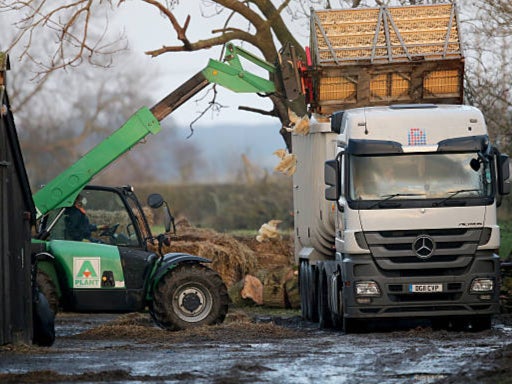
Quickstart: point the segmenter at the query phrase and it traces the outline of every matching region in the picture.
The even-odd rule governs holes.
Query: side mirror
[[[161,207],[165,205],[164,216],[164,220],[165,232],[167,233],[171,231],[171,228],[175,234],[176,230],[174,223],[174,218],[172,215],[168,205],[160,194],[156,193],[148,195],[147,202],[151,208],[156,209]]]
[[[164,200],[162,196],[163,195],[161,195],[157,193],[153,193],[148,196],[147,201],[148,205],[152,208],[157,209],[155,208],[159,208],[164,204]]]
[[[501,195],[508,195],[511,189],[510,184],[510,161],[508,155],[504,154],[499,154],[498,159],[498,171],[497,169],[498,176],[498,193]]]
[[[330,160],[325,162],[324,167],[324,181],[327,186],[325,190],[325,196],[326,200],[333,201],[337,201],[340,196],[340,166],[338,160]]]

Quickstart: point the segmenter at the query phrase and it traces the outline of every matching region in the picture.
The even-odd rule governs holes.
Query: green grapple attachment
[[[225,45],[226,51],[223,62],[210,59],[208,66],[201,72],[209,82],[217,84],[238,93],[271,93],[275,92],[276,88],[273,81],[259,77],[243,69],[240,59],[241,56],[272,74],[276,71],[275,66],[255,56],[251,53],[230,43]]]

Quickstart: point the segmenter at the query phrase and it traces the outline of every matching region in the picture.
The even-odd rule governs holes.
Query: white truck
[[[350,332],[356,331],[368,320],[404,318],[432,319],[434,326],[451,326],[463,329],[478,330],[490,328],[493,314],[499,311],[499,255],[500,235],[496,211],[502,196],[509,193],[509,160],[490,143],[483,115],[477,108],[462,105],[463,58],[458,43],[458,32],[454,5],[447,5],[312,12],[311,62],[315,67],[308,74],[311,86],[309,102],[319,117],[312,117],[308,135],[292,135],[293,151],[297,158],[297,169],[294,175],[295,255],[299,268],[299,282],[303,317],[325,327],[332,326]],[[428,30],[443,30],[440,35],[428,36]]]

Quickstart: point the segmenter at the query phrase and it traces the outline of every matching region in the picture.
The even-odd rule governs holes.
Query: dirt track
[[[303,322],[296,311],[269,311],[260,309],[248,311],[232,310],[223,325],[178,332],[166,332],[154,326],[146,314],[113,315],[109,314],[63,314],[58,316],[56,344],[50,348],[19,346],[0,346],[0,383],[39,383],[100,382],[133,383],[149,382],[186,383],[411,383],[511,383],[512,377],[512,322],[510,317],[497,318],[491,331],[476,333],[436,331],[421,325],[402,324],[393,328],[365,334],[347,335],[340,332],[319,330],[314,324]]]

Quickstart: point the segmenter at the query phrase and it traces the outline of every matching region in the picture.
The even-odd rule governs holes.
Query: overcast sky
[[[159,71],[158,88],[155,92],[155,102],[180,85],[201,70],[205,68],[210,58],[218,59],[221,52],[220,47],[196,52],[187,52],[167,53],[155,58],[145,57],[144,51],[157,49],[164,45],[182,45],[176,38],[176,34],[169,22],[157,13],[155,7],[137,2],[125,2],[116,12],[115,23],[125,28],[132,50],[142,57],[148,71]],[[237,123],[248,120],[252,123],[279,124],[278,119],[238,110],[239,105],[247,105],[267,110],[272,108],[270,101],[253,94],[238,94],[218,86],[218,101],[225,107],[220,114],[208,112],[199,125],[205,125],[221,123]],[[199,14],[198,1],[192,1],[190,7],[180,6],[175,13],[182,24],[189,13],[192,17],[188,33],[189,38],[193,41],[210,37],[212,29],[219,27],[218,23]],[[200,97],[196,96],[180,107],[172,116],[178,122],[186,125],[207,105],[205,101],[199,104],[195,101]],[[259,71],[258,75],[267,76],[266,71]],[[249,66],[248,62],[242,62],[245,65]]]
[[[194,124],[194,134],[191,139],[220,174],[234,162],[240,161],[240,156],[243,152],[258,165],[271,171],[278,162],[278,158],[272,153],[276,150],[285,147],[281,137],[278,132],[281,124],[277,118],[238,110],[239,105],[249,106],[269,110],[273,108],[271,102],[254,94],[238,94],[219,86],[217,99],[225,108],[216,113],[209,112],[198,122]],[[132,50],[141,60],[147,71],[159,72],[155,91],[151,92],[153,103],[158,101],[205,67],[210,58],[219,59],[221,52],[221,47],[195,52],[184,52],[168,53],[152,58],[144,54],[145,51],[157,49],[164,45],[182,45],[176,38],[176,33],[168,21],[157,12],[155,8],[139,2],[125,2],[115,12],[115,27],[124,28]],[[181,25],[189,13],[192,17],[187,35],[191,41],[212,37],[211,30],[219,27],[219,22],[201,16],[198,6],[200,1],[190,1],[190,7],[179,6],[175,14]],[[209,95],[201,102],[196,101],[205,94],[204,90],[170,115],[181,132],[181,136],[189,135],[188,126],[206,106],[211,97]],[[243,67],[263,77],[269,76],[267,72],[251,65],[242,58]],[[244,47],[259,55],[252,47]]]

